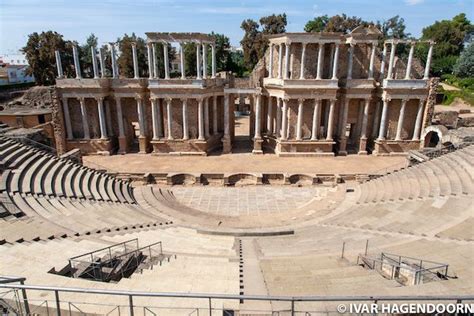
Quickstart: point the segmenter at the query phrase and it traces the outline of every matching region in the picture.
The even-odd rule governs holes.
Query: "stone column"
[[[114,136],[114,133],[112,125],[112,121],[111,108],[110,101],[106,99],[104,99],[105,118],[106,120],[107,133],[108,137]]]
[[[79,55],[78,52],[77,45],[74,44],[73,47],[73,54],[74,64],[76,75],[76,79],[81,79],[82,77],[80,65]]]
[[[345,98],[343,105],[342,112],[342,116],[340,130],[340,137],[339,154],[341,155],[345,155],[347,154],[346,149],[347,140],[346,135],[346,128],[348,115],[350,99],[349,98]]]
[[[163,46],[164,61],[165,79],[170,79],[169,64],[168,44],[169,43],[165,42],[164,41]]]
[[[380,114],[381,102],[379,101],[376,102],[376,107],[374,113],[372,130],[372,134],[371,136],[372,138],[376,138],[377,134],[376,134],[379,128],[380,119],[379,114]]]
[[[202,44],[198,43],[196,45],[196,65],[197,75],[197,79],[202,79],[201,68],[201,45]]]
[[[313,110],[312,125],[312,129],[311,140],[316,140],[318,139],[321,119],[321,100],[319,99],[315,99]]]
[[[352,79],[353,63],[354,46],[351,44],[350,43],[349,52],[348,68],[347,73],[347,79]]]
[[[376,43],[372,43],[371,48],[371,53],[370,58],[368,75],[368,79],[373,79],[374,77],[374,67],[375,57],[376,47]]]
[[[387,79],[393,79],[393,71],[395,55],[396,48],[396,44],[394,41],[391,46],[391,48],[389,64],[388,68]]]
[[[81,108],[82,123],[83,127],[84,135],[84,139],[90,139],[90,133],[88,119],[87,114],[87,110],[85,100],[83,97],[80,97],[79,100]]]
[[[172,140],[174,139],[172,133],[172,98],[168,98],[166,99],[167,113],[167,138],[168,140]]]
[[[137,102],[137,110],[139,121],[139,153],[144,154],[147,152],[146,128],[145,123],[146,125],[145,116],[145,111],[142,96],[136,96],[135,98]]]
[[[201,98],[199,99],[198,100],[198,140],[205,140],[204,120],[204,109],[203,102],[204,102],[202,98]]]
[[[272,134],[273,128],[273,110],[272,97],[270,96],[268,96],[267,103],[267,130],[268,134]]]
[[[148,65],[149,79],[152,79],[153,77],[153,60],[152,49],[152,45],[151,43],[147,43],[147,49],[148,61]]]
[[[288,79],[289,78],[288,74],[289,76],[290,66],[289,68],[290,54],[290,43],[286,43],[285,46],[285,66],[284,79]]]
[[[335,43],[334,59],[332,73],[332,80],[336,80],[337,78],[338,61],[339,49],[339,44],[337,43]]]
[[[64,119],[66,130],[66,136],[68,140],[70,140],[74,138],[73,135],[71,123],[70,113],[69,112],[68,100],[66,97],[62,103],[63,109]]]
[[[298,98],[298,113],[297,118],[296,135],[296,139],[298,140],[302,140],[302,131],[303,117],[303,113],[304,99],[300,98],[299,100]]]
[[[99,119],[100,130],[101,136],[100,138],[103,139],[107,139],[107,130],[105,116],[103,100],[103,97],[98,97],[100,98],[96,98],[98,111]]]
[[[91,56],[93,68],[94,79],[98,79],[99,77],[99,73],[97,61],[96,51],[95,47],[91,47]]]
[[[282,63],[283,47],[281,42],[279,45],[278,62],[278,79],[281,79],[282,77]]]
[[[222,140],[223,146],[223,153],[229,153],[231,152],[231,148],[230,127],[230,106],[229,101],[230,95],[228,94],[224,94],[224,136]]]
[[[323,66],[324,50],[324,45],[323,43],[319,43],[318,46],[318,55],[317,70],[317,74],[316,79],[322,79]]]
[[[380,127],[379,131],[378,140],[385,140],[386,131],[386,127],[388,115],[388,108],[390,100],[391,99],[385,98],[383,100],[383,105],[382,110]]]
[[[119,75],[117,62],[116,60],[116,56],[115,47],[114,43],[109,43],[111,51],[112,72],[112,76],[114,79],[118,78]]]
[[[327,141],[331,141],[333,140],[334,122],[334,116],[336,100],[335,99],[331,99],[333,100],[330,100],[329,117],[328,120],[328,129],[326,139]]]
[[[406,80],[410,79],[411,75],[412,62],[415,46],[415,42],[411,42],[411,46],[410,49],[409,54],[406,71],[405,78]]]
[[[160,114],[159,101],[156,97],[151,99],[152,120],[153,136],[153,140],[157,140],[160,138],[161,130],[161,121]]]
[[[132,51],[133,61],[134,75],[134,79],[138,79],[139,77],[138,59],[137,54],[137,50],[136,43],[132,43]]]
[[[269,55],[268,68],[269,74],[268,78],[272,78],[274,76],[272,75],[273,69],[273,48],[274,44],[272,43],[270,43],[269,48]]]
[[[213,121],[213,133],[214,135],[218,134],[218,121],[217,100],[218,96],[214,96],[213,99],[213,117],[212,115]]]
[[[188,99],[184,98],[182,100],[182,111],[183,129],[183,140],[187,140],[189,139],[188,120],[188,115],[187,100]]]
[[[397,127],[396,135],[395,140],[399,141],[402,140],[402,136],[401,135],[404,121],[405,115],[406,104],[408,100],[406,99],[402,99],[401,104],[401,105]]]
[[[57,78],[60,79],[64,78],[63,70],[61,60],[60,54],[58,50],[56,50],[55,53],[56,62],[57,70],[57,74],[58,74]]]
[[[282,133],[281,131],[282,113],[282,99],[278,97],[277,98],[277,109],[276,128],[276,136],[277,138],[281,137]]]
[[[153,43],[152,46],[153,64],[153,78],[158,78],[159,74],[157,60],[157,52],[155,43]]]
[[[424,78],[425,80],[429,78],[429,74],[431,61],[432,57],[434,43],[432,42],[430,42],[430,45],[427,57],[427,59],[424,74],[423,80]]]
[[[287,132],[288,126],[288,121],[287,117],[288,111],[288,105],[289,99],[283,99],[283,103],[282,116],[281,123],[282,127],[281,138],[283,140],[287,140],[288,136],[288,130]]]
[[[384,42],[382,56],[381,66],[380,75],[381,80],[385,79],[384,78],[385,70],[386,59],[387,51],[387,46]]]
[[[100,67],[101,78],[105,78],[106,76],[105,55],[104,57],[103,49],[101,48],[99,48],[98,53],[99,53],[99,57]]]
[[[211,78],[216,78],[216,55],[215,44],[211,44],[211,55],[212,53],[211,59],[212,65],[211,69],[212,71]]]
[[[305,61],[306,49],[307,43],[302,43],[301,63],[300,66],[300,79],[304,79],[305,78],[304,74],[305,66]]]
[[[127,152],[127,143],[124,130],[123,120],[122,107],[121,102],[121,98],[117,96],[116,100],[117,120],[118,125],[119,129],[119,138],[118,136],[119,144],[119,154],[123,154]]]
[[[202,50],[203,72],[203,78],[206,79],[207,79],[207,45],[205,42],[202,46]]]
[[[184,49],[184,45],[182,42],[180,45],[180,59],[181,75],[181,79],[185,79],[186,78],[185,71],[185,62]]]
[[[255,113],[256,111],[255,118],[255,138],[261,138],[261,94],[257,94],[255,98],[255,104],[256,102],[255,109],[256,107]]]
[[[207,96],[204,100],[204,110],[205,134],[206,139],[210,137],[210,130],[209,111],[209,99]]]
[[[421,128],[423,116],[424,104],[425,100],[421,99],[419,101],[417,113],[414,130],[412,140],[417,141],[420,139]]]
[[[359,144],[359,154],[367,154],[367,149],[366,151],[367,143],[367,131],[368,119],[370,103],[370,99],[366,99],[365,102],[363,112],[363,116],[361,130],[361,134]]]

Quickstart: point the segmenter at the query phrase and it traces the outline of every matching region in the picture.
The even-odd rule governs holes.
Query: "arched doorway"
[[[438,135],[439,134],[434,131],[431,131],[427,133],[424,140],[425,144],[424,145],[425,148],[437,148],[440,141],[440,139]]]
[[[442,148],[443,138],[448,132],[447,128],[441,125],[432,125],[427,127],[426,127],[423,132],[422,137],[423,142],[422,144],[424,148]]]

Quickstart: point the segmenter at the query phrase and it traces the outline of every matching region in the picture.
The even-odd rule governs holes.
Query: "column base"
[[[262,146],[263,140],[262,138],[254,138],[254,147],[252,151],[253,154],[263,154]]]
[[[369,153],[366,151],[360,151],[359,150],[358,155],[366,155]]]
[[[359,141],[359,150],[358,154],[361,155],[367,154],[367,139],[366,137],[362,138],[362,136]]]
[[[342,156],[346,156],[347,154],[346,148],[347,144],[347,139],[345,138],[340,138],[339,140],[339,144],[338,155]]]
[[[128,145],[126,137],[124,136],[120,137],[120,136],[118,137],[119,147],[118,154],[124,154],[128,152]]]
[[[142,154],[146,154],[147,152],[148,144],[147,137],[145,136],[139,136],[139,153]]]

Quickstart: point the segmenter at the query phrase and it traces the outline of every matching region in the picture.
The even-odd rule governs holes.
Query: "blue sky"
[[[316,0],[312,1],[302,0],[247,1],[231,0],[77,0],[0,0],[0,54],[14,53],[25,44],[28,34],[38,31],[54,30],[64,35],[66,39],[71,39],[83,42],[90,33],[96,34],[101,42],[113,41],[122,34],[134,32],[142,37],[146,31],[187,31],[208,33],[212,31],[225,34],[230,37],[232,45],[238,45],[243,33],[239,27],[243,19],[250,18],[257,20],[262,16],[285,12],[288,17],[287,30],[291,32],[302,31],[306,22],[316,16],[324,14],[332,15],[344,13],[359,16],[367,20],[384,20],[398,14],[405,19],[408,31],[415,36],[419,36],[423,27],[441,19],[448,19],[461,12],[465,12],[470,20],[474,20],[474,0]]]

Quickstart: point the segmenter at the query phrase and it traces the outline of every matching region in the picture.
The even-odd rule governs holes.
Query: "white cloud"
[[[420,4],[424,2],[424,0],[405,0],[405,2],[406,4],[411,6]]]

